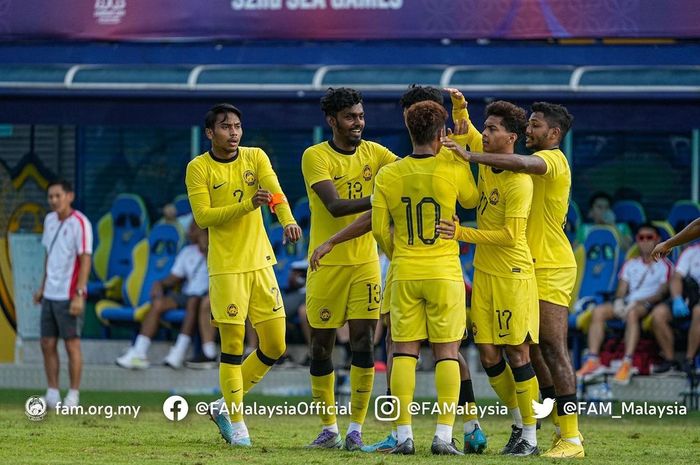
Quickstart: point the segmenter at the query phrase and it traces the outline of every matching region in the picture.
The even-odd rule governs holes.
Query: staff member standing
[[[71,184],[64,180],[51,182],[48,187],[48,201],[52,212],[45,217],[42,244],[47,249],[44,277],[40,289],[34,294],[34,302],[42,304],[41,323],[41,345],[48,385],[45,399],[49,408],[54,408],[61,400],[58,381],[59,369],[57,346],[58,337],[64,339],[69,361],[70,388],[62,405],[76,407],[79,403],[79,389],[82,367],[80,340],[88,277],[90,272],[93,241],[91,224],[84,214],[72,208],[74,194]]]

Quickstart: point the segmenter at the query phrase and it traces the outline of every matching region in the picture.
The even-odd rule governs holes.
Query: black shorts
[[[171,299],[176,302],[176,308],[181,309],[185,309],[188,301],[191,296],[186,295],[180,292],[174,291],[170,291],[164,296]]]
[[[82,315],[77,317],[69,314],[70,300],[60,301],[51,300],[44,298],[42,301],[41,324],[41,337],[59,337],[65,339],[80,337],[83,321]]]

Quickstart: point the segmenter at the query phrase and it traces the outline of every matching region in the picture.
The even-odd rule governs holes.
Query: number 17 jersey
[[[473,208],[479,199],[472,174],[466,164],[433,156],[422,158],[408,156],[397,162],[384,167],[377,176],[372,208],[388,208],[394,226],[392,266],[394,280],[445,279],[463,281],[457,241],[439,238],[435,228],[440,219],[451,219],[455,213],[457,200],[464,208]]]

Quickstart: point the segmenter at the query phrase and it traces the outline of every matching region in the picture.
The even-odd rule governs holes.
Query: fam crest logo
[[[96,18],[98,24],[105,25],[113,25],[120,24],[123,18],[126,14],[127,0],[95,0],[94,11],[93,17]]]
[[[44,398],[37,396],[31,396],[25,403],[25,413],[29,420],[35,421],[39,421],[43,419],[47,412],[47,404]]]
[[[244,173],[243,177],[245,182],[248,186],[253,186],[256,182],[256,176],[254,172],[250,170],[246,170]]]
[[[363,169],[363,177],[365,181],[370,181],[372,177],[372,171],[370,166],[369,165],[365,165]]]
[[[236,317],[238,314],[238,308],[235,304],[231,303],[227,308],[227,315],[230,317]]]
[[[327,308],[322,308],[320,312],[320,319],[325,322],[329,321],[331,317],[331,313],[329,309]]]
[[[489,197],[489,203],[493,205],[494,205],[498,204],[500,197],[500,196],[499,192],[497,188],[494,188]]]

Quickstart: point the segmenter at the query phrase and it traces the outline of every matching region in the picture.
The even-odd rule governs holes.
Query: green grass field
[[[430,455],[430,444],[434,429],[433,417],[419,417],[414,420],[417,456],[404,457],[333,451],[309,451],[302,448],[318,434],[319,423],[316,417],[250,417],[246,419],[254,445],[249,449],[230,448],[221,439],[213,423],[193,411],[195,402],[213,400],[202,396],[185,396],[190,406],[190,413],[184,421],[169,422],[162,413],[162,403],[168,394],[83,392],[81,396],[82,405],[140,405],[142,409],[137,418],[119,417],[108,419],[97,417],[58,416],[52,411],[41,421],[30,421],[24,413],[24,402],[36,391],[0,390],[0,464],[48,464],[71,463],[130,464],[199,464],[204,465],[244,463],[249,464],[327,464],[345,462],[369,464],[407,464],[440,463],[511,464],[519,459],[497,456],[497,451],[507,440],[510,431],[508,417],[485,418],[481,422],[491,442],[487,453],[480,456],[437,458]],[[625,418],[618,420],[607,418],[585,418],[581,421],[588,463],[615,464],[700,464],[700,413],[695,412],[679,418]],[[378,422],[370,411],[364,430],[364,439],[369,442],[380,439],[388,432],[384,423]],[[549,446],[552,428],[547,421],[538,434],[541,447]],[[250,396],[248,400],[268,404],[287,401],[291,403],[308,399],[266,398]],[[339,418],[339,425],[342,431],[347,427],[348,418]],[[552,459],[528,458],[521,460],[549,463]],[[454,435],[461,440],[461,419]]]

